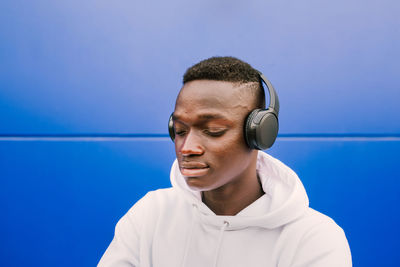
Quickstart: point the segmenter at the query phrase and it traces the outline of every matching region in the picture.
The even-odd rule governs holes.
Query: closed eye
[[[185,127],[174,125],[174,130],[176,135],[181,136],[185,135],[187,131],[186,127]]]
[[[213,137],[218,137],[223,135],[227,130],[228,129],[221,129],[223,130],[217,129],[205,129],[204,132],[206,134]]]
[[[175,133],[176,135],[181,136],[185,135],[186,133],[186,131],[181,130],[177,131],[176,129]]]

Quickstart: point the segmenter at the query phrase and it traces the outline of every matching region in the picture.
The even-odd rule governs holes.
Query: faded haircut
[[[207,80],[224,81],[241,84],[248,84],[249,93],[253,94],[256,99],[255,104],[255,108],[265,108],[265,94],[258,71],[245,62],[234,57],[211,57],[200,62],[187,69],[183,77],[183,84],[196,80]]]

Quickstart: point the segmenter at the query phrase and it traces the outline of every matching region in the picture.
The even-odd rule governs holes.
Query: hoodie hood
[[[225,226],[227,231],[241,229],[249,227],[260,227],[269,229],[273,229],[289,223],[302,216],[307,209],[309,204],[308,198],[305,190],[300,180],[294,171],[280,161],[265,153],[259,150],[257,162],[257,172],[261,182],[263,190],[265,194],[247,207],[234,216],[221,216],[217,215],[202,202],[200,191],[194,191],[189,188],[180,172],[177,160],[174,161],[171,171],[171,181],[172,185],[186,200],[196,210],[195,212],[203,223],[214,226],[218,228]]]
[[[188,188],[175,160],[171,172],[171,179],[173,187],[150,192],[133,206],[129,211],[117,224],[114,238],[98,266],[138,266],[147,267],[154,266],[207,267],[248,266],[254,267],[325,266],[341,266],[351,267],[351,256],[347,241],[342,229],[336,225],[332,219],[308,207],[308,198],[301,182],[293,171],[278,160],[262,152],[258,152],[257,171],[265,194],[234,216],[218,216],[202,202],[201,193]]]

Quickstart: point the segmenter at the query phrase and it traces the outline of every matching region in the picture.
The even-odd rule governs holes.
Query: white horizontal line
[[[37,136],[39,137],[31,136],[0,136],[0,141],[31,141],[70,142],[100,142],[123,141],[170,141],[170,137],[136,137],[132,136],[122,137],[101,137],[97,136],[89,137],[91,136],[81,137],[55,136]],[[331,136],[327,137],[321,136],[322,137],[314,136],[308,137],[304,136],[298,137],[293,136],[287,137],[278,137],[277,141],[289,142],[306,141],[328,141],[351,142],[369,142],[373,141],[382,142],[396,142],[400,141],[400,137],[395,136],[391,137],[392,136],[373,137],[375,136],[367,137],[356,137],[358,136],[350,137],[342,136],[335,137]]]
[[[339,141],[344,142],[342,141],[357,142],[362,142],[369,141],[367,142],[375,141],[382,142],[382,141],[386,142],[395,141],[400,141],[400,137],[389,137],[391,136],[385,137],[318,137],[312,136],[314,137],[279,137],[278,136],[277,141]]]
[[[170,138],[164,137],[0,137],[0,141],[60,141],[77,142],[86,141],[84,142],[91,141],[96,142],[101,141],[99,142],[116,141],[149,141],[147,140],[156,141],[161,141],[170,140]]]

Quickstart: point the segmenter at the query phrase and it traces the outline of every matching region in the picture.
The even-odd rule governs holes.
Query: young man
[[[194,267],[227,266],[270,267],[351,267],[351,257],[349,247],[343,231],[332,219],[308,207],[308,198],[301,182],[293,171],[278,160],[261,151],[252,148],[245,136],[246,121],[252,110],[265,108],[265,99],[259,73],[248,64],[233,57],[215,57],[203,61],[188,69],[184,75],[183,86],[177,98],[172,118],[173,127],[171,135],[174,141],[177,160],[173,164],[171,172],[172,188],[150,192],[133,206],[117,224],[114,238],[101,260],[98,266],[125,266],[156,267],[160,266],[175,267],[179,266]]]

